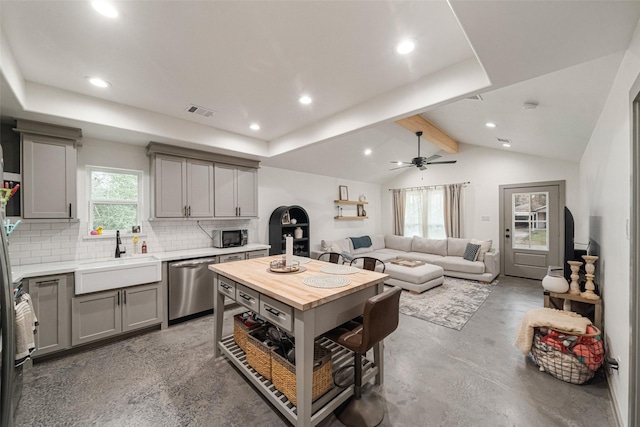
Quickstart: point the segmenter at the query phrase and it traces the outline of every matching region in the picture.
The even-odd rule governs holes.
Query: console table
[[[585,315],[583,314],[591,308],[595,309],[592,321],[595,326],[603,333],[602,326],[602,299],[595,300],[584,298],[579,295],[574,295],[567,293],[559,293],[547,291],[544,291],[544,307],[548,308],[563,309],[564,300],[568,300],[573,302],[577,302],[581,305],[578,307],[573,307],[576,305],[572,303],[572,311]]]
[[[312,403],[313,348],[316,337],[362,314],[365,301],[372,296],[383,292],[387,274],[364,270],[345,276],[352,280],[350,284],[337,288],[316,288],[305,285],[302,279],[323,273],[319,269],[329,263],[313,260],[303,264],[305,271],[294,273],[274,273],[269,270],[269,262],[282,257],[274,256],[208,266],[214,273],[214,326],[215,358],[224,354],[293,425],[307,427],[316,425],[353,394],[353,385],[344,389],[335,387]],[[222,337],[222,328],[225,296],[231,298],[285,330],[295,335],[296,382],[297,406],[295,406],[267,380],[247,365],[244,353],[235,344],[232,337]],[[374,347],[374,364],[363,358],[363,383],[375,377],[376,384],[383,384],[383,342]],[[346,354],[347,350],[331,341],[324,339],[327,346],[331,347],[335,369],[354,360]]]

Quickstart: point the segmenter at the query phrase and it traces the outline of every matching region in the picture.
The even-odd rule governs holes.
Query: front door
[[[505,275],[536,279],[541,279],[545,276],[548,266],[563,266],[564,224],[561,217],[564,206],[564,181],[508,185],[500,186],[501,198],[501,250],[503,247],[502,270]]]

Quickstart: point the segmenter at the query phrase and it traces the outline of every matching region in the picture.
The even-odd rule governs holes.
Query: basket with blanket
[[[592,325],[588,325],[585,334],[575,334],[544,327],[535,328],[534,337],[531,352],[536,364],[544,371],[563,381],[575,384],[582,384],[592,378],[603,362],[604,352],[600,330]]]
[[[531,354],[541,371],[545,371],[561,380],[575,384],[581,384],[591,379],[603,362],[604,350],[601,338],[601,331],[591,323],[589,319],[576,313],[548,308],[539,308],[528,311],[523,318],[516,335],[515,345],[526,355]]]

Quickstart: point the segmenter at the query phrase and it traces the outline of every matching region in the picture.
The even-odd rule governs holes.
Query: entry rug
[[[400,300],[400,313],[424,320],[460,331],[468,321],[482,305],[498,282],[496,279],[490,284],[475,281],[446,277],[443,284],[417,295],[406,291],[402,292]]]

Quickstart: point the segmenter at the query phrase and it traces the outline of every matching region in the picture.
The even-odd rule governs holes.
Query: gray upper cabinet
[[[73,141],[37,135],[22,134],[23,150],[23,218],[44,218],[48,219],[76,217],[76,186],[77,158],[76,149]]]
[[[70,300],[73,293],[73,275],[57,275],[25,279],[25,286],[32,299],[33,308],[38,321],[37,333],[35,335],[36,350],[33,354],[33,358],[69,348],[71,344],[71,315]]]
[[[215,217],[258,217],[257,177],[257,169],[223,164],[215,164]]]
[[[213,194],[214,190],[213,183],[213,163],[205,161],[158,154],[153,159],[154,174],[155,218],[213,218]]]

